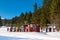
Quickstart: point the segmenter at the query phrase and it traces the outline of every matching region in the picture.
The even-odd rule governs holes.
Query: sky
[[[43,1],[44,0],[0,0],[0,16],[3,18],[10,19],[16,16],[19,16],[23,11],[23,13],[31,11],[33,12],[34,11],[34,7],[33,6],[35,2],[39,5],[38,6],[42,7]]]

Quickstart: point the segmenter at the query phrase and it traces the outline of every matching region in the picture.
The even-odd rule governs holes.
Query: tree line
[[[39,22],[40,24],[40,26],[44,27],[48,24],[53,24],[54,22],[59,29],[60,27],[60,0],[44,0],[42,7],[38,7],[36,2],[34,5],[34,12],[28,11],[30,12],[24,12],[26,13],[22,12],[20,16],[16,16],[13,18],[9,20],[4,19],[6,20],[3,21],[7,21],[4,23],[15,24],[20,25],[18,26],[24,25],[24,23],[26,20],[28,24],[32,23],[33,22]]]

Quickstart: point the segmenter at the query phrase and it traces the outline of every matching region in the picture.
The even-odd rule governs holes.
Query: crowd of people
[[[39,26],[34,27],[26,26],[27,25],[20,27],[7,27],[7,31],[12,32],[44,32],[42,31],[49,32],[55,32],[55,28],[47,27],[44,29],[41,27],[37,27]]]
[[[25,29],[25,31],[24,31],[24,27],[19,27],[21,28],[15,27],[7,27],[7,31],[11,32],[28,32],[28,28]],[[31,27],[33,28],[30,28],[30,32],[37,32],[36,28],[35,27]],[[39,32],[43,32],[43,31],[42,27],[38,28],[40,29]]]
[[[9,27],[8,26],[7,31],[12,32],[20,32],[22,30],[17,27]]]

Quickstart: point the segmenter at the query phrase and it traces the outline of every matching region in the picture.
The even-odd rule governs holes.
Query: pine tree
[[[24,21],[25,17],[24,13],[21,13],[20,17],[19,15],[19,22],[23,24],[24,24]]]
[[[41,10],[40,17],[40,26],[44,27],[46,23],[45,14],[44,15],[44,10]]]
[[[40,24],[41,26],[45,26],[50,23],[49,16],[49,7],[48,9],[50,2],[50,0],[44,0],[43,5],[41,9],[40,20]]]
[[[55,23],[58,29],[60,26],[60,0],[51,0],[50,3],[49,8],[48,6],[49,12],[48,11],[49,17],[51,24]]]
[[[1,15],[0,17],[0,26],[4,25],[2,23]]]
[[[29,11],[28,16],[28,23],[30,24],[32,21],[32,13],[33,12]]]
[[[37,3],[35,1],[34,8],[34,12],[36,12],[38,8],[37,7]]]

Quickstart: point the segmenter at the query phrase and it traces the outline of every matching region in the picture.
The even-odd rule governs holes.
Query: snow
[[[1,19],[4,19],[2,16]]]
[[[22,38],[28,38],[38,40],[36,39],[41,40],[60,40],[60,32],[47,32],[49,33],[43,32],[44,33],[36,32],[7,32],[7,28],[5,27],[1,28],[0,29],[0,36],[5,36],[9,37]]]

